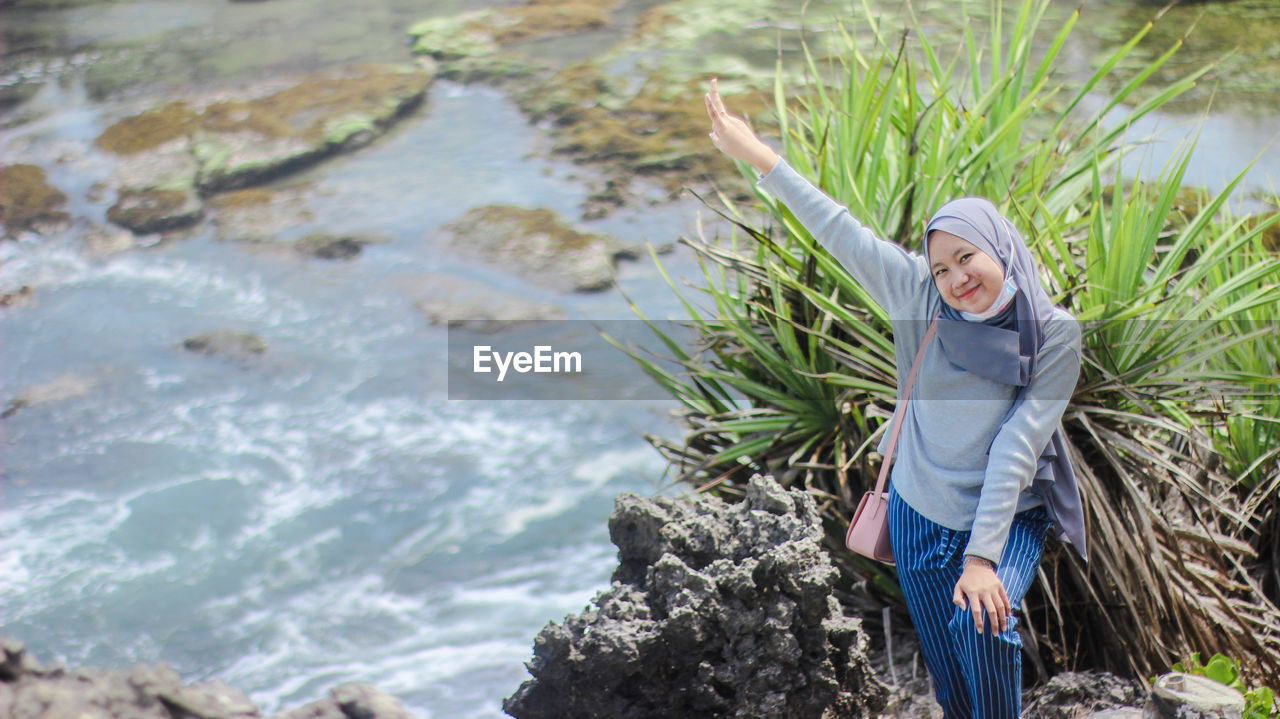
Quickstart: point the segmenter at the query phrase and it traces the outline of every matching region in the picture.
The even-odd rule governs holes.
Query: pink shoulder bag
[[[915,357],[907,382],[902,403],[896,408],[888,444],[875,489],[865,493],[854,513],[846,535],[846,546],[854,552],[890,565],[894,565],[894,560],[887,521],[888,507],[887,482],[904,414],[925,349],[935,334],[937,327],[936,316],[928,329]]]

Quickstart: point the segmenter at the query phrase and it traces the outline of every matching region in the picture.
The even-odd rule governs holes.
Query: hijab
[[[937,211],[926,226],[923,251],[927,259],[930,233],[939,229],[966,240],[995,260],[1004,270],[1006,283],[1013,282],[1013,300],[993,316],[980,320],[943,302],[936,335],[948,360],[959,367],[992,380],[1025,388],[1035,374],[1037,353],[1045,341],[1047,323],[1053,319],[1054,304],[1040,282],[1030,250],[1012,223],[988,200],[968,196],[947,203]],[[1078,487],[1059,423],[1038,460],[1031,490],[1041,496],[1055,524],[1055,536],[1071,543],[1083,560],[1087,561],[1083,514]],[[1024,399],[1021,389],[1001,423],[1013,415]]]

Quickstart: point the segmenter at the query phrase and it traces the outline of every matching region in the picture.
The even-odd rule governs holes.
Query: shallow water
[[[35,286],[35,304],[0,311],[0,398],[54,382],[66,397],[23,409],[0,423],[0,634],[24,639],[39,658],[108,665],[166,660],[189,679],[218,678],[243,688],[270,713],[308,702],[343,680],[374,681],[425,717],[493,717],[522,680],[537,629],[583,607],[608,581],[615,559],[604,522],[619,491],[656,492],[665,466],[639,434],[677,435],[669,401],[448,401],[444,329],[431,326],[412,305],[428,293],[426,273],[452,273],[558,306],[571,318],[631,318],[623,291],[653,317],[680,317],[684,311],[649,258],[618,264],[619,291],[563,295],[503,269],[466,260],[442,245],[437,228],[472,207],[499,202],[552,208],[575,219],[599,171],[544,157],[549,141],[499,90],[437,81],[422,108],[374,144],[274,184],[301,189],[312,218],[288,228],[286,238],[319,229],[385,236],[351,262],[325,262],[216,240],[212,229],[124,253],[99,256],[85,248],[85,221],[105,222],[105,203],[92,190],[113,165],[89,143],[107,124],[167,98],[350,61],[408,60],[404,27],[417,18],[477,6],[475,2],[382,0],[361,5],[322,0],[234,3],[158,0],[91,4],[62,10],[4,9],[0,150],[6,162],[35,161],[70,197],[68,210],[80,220],[64,233],[0,244],[0,293]],[[1262,149],[1275,129],[1268,117],[1221,105],[1205,121],[1190,180],[1217,187]],[[711,214],[690,199],[624,210],[580,227],[611,233],[627,244],[671,242]],[[255,333],[270,345],[266,355],[244,359],[197,356],[178,347],[184,337],[221,327]],[[567,40],[530,43],[532,54],[567,61],[606,52],[624,33],[614,28]],[[738,52],[756,66],[772,63],[767,27],[719,37],[705,62]],[[1280,153],[1267,146],[1245,183],[1254,190],[1275,188]],[[696,262],[680,249],[662,259],[678,280],[700,276]],[[1169,137],[1186,137],[1189,118],[1165,115],[1134,132],[1170,127]],[[1064,56],[1085,68],[1098,43],[1084,34]],[[628,3],[618,15],[632,20],[653,1]],[[1174,145],[1154,144],[1150,160],[1160,164]],[[789,27],[794,22],[778,12],[761,16]],[[743,1],[748,14],[772,5]]]

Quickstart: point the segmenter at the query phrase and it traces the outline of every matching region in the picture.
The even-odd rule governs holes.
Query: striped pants
[[[984,633],[978,635],[971,612],[953,604],[953,591],[962,573],[965,549],[971,532],[946,528],[920,515],[896,494],[890,487],[888,522],[898,576],[934,687],[936,699],[944,710],[946,719],[1017,719],[1021,710],[1021,638],[1015,630],[1019,618],[1010,615],[1006,631],[991,635],[991,620],[984,611]],[[1036,576],[1050,519],[1044,507],[1035,507],[1015,515],[997,570],[1015,613],[1020,610],[1022,599]]]

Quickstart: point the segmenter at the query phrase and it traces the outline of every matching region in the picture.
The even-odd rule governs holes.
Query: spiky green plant
[[[1063,420],[1092,530],[1092,560],[1087,566],[1059,545],[1049,547],[1027,616],[1036,655],[1054,669],[1094,667],[1146,676],[1183,654],[1186,647],[1227,651],[1273,683],[1280,674],[1280,613],[1254,578],[1261,561],[1250,544],[1256,530],[1236,478],[1224,470],[1223,436],[1213,428],[1223,396],[1250,401],[1275,378],[1259,363],[1240,367],[1238,354],[1253,351],[1266,334],[1243,332],[1234,323],[1268,317],[1280,300],[1275,255],[1232,265],[1258,235],[1242,225],[1229,232],[1219,218],[1236,180],[1180,224],[1173,207],[1191,147],[1154,178],[1111,188],[1103,180],[1118,178],[1129,126],[1191,86],[1194,74],[1129,107],[1125,101],[1177,48],[1148,64],[1101,103],[1085,102],[1144,35],[1146,28],[1104,61],[1090,79],[1070,89],[1053,74],[1058,54],[1077,18],[1073,13],[1047,43],[1037,43],[1048,0],[1026,0],[1009,28],[997,1],[991,4],[985,40],[970,30],[949,61],[918,27],[910,43],[884,39],[866,51],[846,32],[847,49],[830,68],[809,56],[810,94],[789,99],[780,84],[775,88],[786,159],[883,237],[914,245],[931,211],[955,195],[986,195],[1021,225],[1039,259],[1050,294],[1083,321],[1083,376]],[[677,377],[632,351],[631,355],[683,404],[690,432],[680,443],[649,437],[683,480],[731,494],[755,472],[770,472],[820,497],[831,547],[838,550],[853,502],[876,476],[872,443],[892,409],[895,373],[888,318],[783,205],[759,192],[768,223],[760,227],[722,195],[726,216],[741,234],[727,247],[702,237],[684,239],[702,258],[709,310],[685,300],[701,342],[686,349],[654,329],[688,374]],[[896,599],[891,571],[836,552],[854,590],[863,578],[881,592],[851,592],[866,602]],[[1270,501],[1277,481],[1255,484]]]

